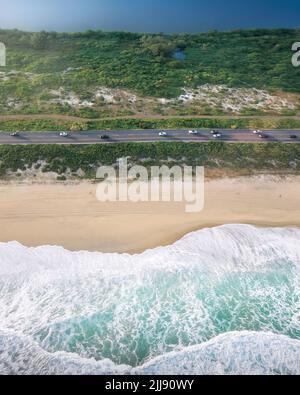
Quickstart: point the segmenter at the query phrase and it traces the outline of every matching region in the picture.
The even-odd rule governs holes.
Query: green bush
[[[143,96],[165,97],[170,98],[179,96],[184,86],[194,87],[204,84],[223,84],[233,87],[252,87],[274,91],[280,90],[288,92],[300,93],[300,68],[293,67],[291,63],[291,47],[294,42],[300,41],[299,29],[277,29],[273,30],[259,29],[227,32],[164,35],[160,34],[138,34],[119,32],[107,32],[91,31],[87,33],[30,33],[13,30],[0,30],[0,41],[7,45],[7,62],[9,69],[35,73],[33,81],[18,74],[10,81],[1,81],[0,100],[0,110],[4,107],[7,97],[14,96],[27,105],[21,111],[31,113],[39,113],[46,110],[40,106],[38,99],[46,95],[47,90],[61,87],[80,95],[97,86],[118,87],[131,90]],[[176,48],[185,51],[186,59],[180,62],[173,59],[172,53]],[[74,110],[65,106],[56,105],[56,112],[71,114]],[[98,116],[93,110],[83,109],[87,116]]]
[[[64,121],[48,119],[40,120],[0,121],[0,131],[54,131],[77,130],[99,130],[156,129],[186,129],[190,128],[203,129],[258,129],[300,129],[300,119],[292,118],[213,118],[190,118],[149,119],[128,118],[105,120],[99,120],[83,122]]]
[[[300,172],[300,144],[263,143],[251,144],[228,144],[221,142],[195,143],[165,142],[157,143],[125,143],[106,145],[101,144],[82,146],[49,145],[17,146],[0,146],[0,176],[4,178],[9,171],[16,172],[26,166],[30,167],[40,161],[46,162],[41,171],[45,172],[50,171],[57,172],[62,181],[67,168],[74,174],[80,169],[85,173],[85,178],[95,178],[97,168],[101,165],[111,165],[116,163],[120,157],[130,157],[130,161],[135,164],[158,165],[164,164],[171,158],[178,164],[205,166],[207,168],[225,168],[235,170],[260,171],[287,171]]]
[[[57,176],[57,181],[66,181],[67,180],[66,176],[62,176],[64,175],[60,176]]]

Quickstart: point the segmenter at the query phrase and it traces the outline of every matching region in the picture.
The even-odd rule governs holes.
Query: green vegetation
[[[96,99],[95,108],[84,107],[75,109],[67,102],[48,104],[53,97],[50,91],[64,88],[65,92],[72,92],[78,96],[80,100],[90,100],[94,87],[122,88],[133,92],[140,96],[174,98],[180,96],[183,87],[196,87],[207,83],[214,84],[224,84],[231,87],[266,89],[271,92],[280,91],[300,94],[300,68],[294,68],[291,63],[291,48],[293,43],[300,40],[300,30],[279,29],[275,30],[257,30],[166,35],[140,34],[117,32],[88,31],[84,33],[28,33],[15,30],[0,30],[0,41],[7,45],[7,68],[0,68],[0,72],[8,72],[14,70],[19,72],[0,78],[0,113],[41,113],[46,110],[59,114],[74,114],[86,117],[97,117],[107,115],[112,108],[106,109],[100,96]],[[118,115],[129,116],[131,111],[138,112],[143,110],[143,103],[136,103],[134,108],[118,105]],[[172,55],[175,49],[183,50],[186,56],[184,61],[176,60]],[[202,113],[213,114],[211,108],[205,108]],[[160,107],[156,106],[157,114],[162,111]],[[190,115],[196,111],[192,109]]]
[[[50,119],[32,120],[16,120],[0,121],[0,131],[6,131],[10,132],[17,131],[63,131],[68,130],[72,131],[91,130],[111,130],[134,129],[172,129],[181,128],[186,129],[190,128],[201,129],[258,129],[300,129],[300,118],[281,118],[178,118],[156,119],[141,119],[131,118],[104,120],[75,121],[66,121]]]
[[[224,108],[201,103],[197,106],[185,106],[182,101],[159,101],[154,98],[178,98],[184,88],[196,88],[203,84],[223,85],[234,88],[250,88],[265,89],[285,100],[291,97],[296,106],[286,106],[277,110],[280,114],[290,116],[299,114],[300,68],[294,68],[291,63],[291,48],[293,43],[300,40],[300,30],[278,29],[167,35],[159,34],[138,34],[119,32],[90,31],[70,34],[50,32],[28,33],[15,30],[0,30],[0,41],[5,43],[7,48],[7,68],[0,68],[0,114],[40,114],[47,113],[77,115],[87,120],[69,121],[49,119],[0,121],[0,131],[36,131],[134,129],[209,128],[250,129],[300,129],[300,119],[288,117],[264,118],[188,118],[194,115],[202,114],[215,116],[224,114]],[[300,172],[300,145],[272,143],[260,144],[225,144],[220,142],[183,144],[165,142],[144,144],[130,143],[107,145],[77,146],[44,145],[38,146],[0,146],[0,177],[7,177],[11,171],[18,177],[22,176],[21,171],[29,167],[42,172],[55,171],[58,181],[64,181],[70,177],[94,178],[96,169],[100,164],[115,164],[118,158],[130,155],[132,163],[141,163],[149,165],[170,163],[202,165],[212,169],[221,168],[250,171],[287,171]],[[259,97],[256,107],[242,108],[240,115],[258,115],[266,112],[259,107]],[[145,118],[129,118],[135,114],[165,115],[170,115],[182,115],[186,118],[171,117],[159,119]],[[107,88],[119,90],[119,94],[114,101],[108,104],[110,93]],[[174,51],[182,51],[185,55],[184,60],[174,59]],[[221,91],[216,94],[222,101],[228,93]],[[123,118],[103,119],[117,115]],[[73,101],[79,100],[81,104],[76,106]],[[248,92],[243,90],[247,102]],[[276,113],[276,107],[269,113]]]
[[[9,171],[19,175],[19,170],[30,168],[40,169],[44,172],[54,171],[59,175],[59,180],[63,181],[70,173],[74,176],[79,170],[84,173],[84,178],[95,178],[96,169],[100,165],[116,164],[118,158],[129,156],[131,162],[137,164],[141,163],[146,166],[169,164],[202,165],[209,169],[229,169],[248,172],[267,171],[300,172],[300,144],[283,144],[277,143],[255,144],[228,144],[220,142],[211,142],[209,143],[131,143],[108,145],[68,146],[56,145],[24,146],[0,146],[0,177],[5,178]]]

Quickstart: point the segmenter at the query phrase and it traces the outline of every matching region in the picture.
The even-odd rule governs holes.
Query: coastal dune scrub
[[[90,118],[114,115],[146,114],[165,113],[172,115],[208,113],[212,115],[236,112],[270,112],[278,114],[283,110],[299,112],[298,104],[300,91],[300,68],[291,66],[291,44],[300,40],[299,29],[258,29],[227,32],[213,32],[190,34],[174,34],[170,35],[117,32],[90,31],[79,33],[62,33],[48,32],[34,33],[0,29],[0,42],[4,42],[9,49],[5,70],[0,69],[0,113],[5,114],[63,114],[81,116]],[[190,102],[182,104],[190,92],[200,104]],[[183,59],[176,59],[177,48],[181,51]],[[231,96],[237,96],[238,100],[230,100]],[[220,103],[220,97],[225,99]]]
[[[51,119],[43,118],[21,119],[3,120],[2,121],[0,116],[0,132],[27,131],[66,131],[64,130],[77,131],[108,130],[116,130],[133,129],[137,130],[144,129],[187,129],[191,128],[198,129],[247,129],[251,130],[258,129],[281,129],[285,130],[290,129],[300,129],[300,119],[285,117],[265,117],[261,118],[257,117],[225,118],[193,118],[185,117],[177,118],[175,117],[158,119],[146,118],[132,118],[128,117],[113,119],[102,119],[96,120],[75,118],[70,120],[58,119]]]
[[[172,157],[172,166],[176,165],[201,166],[216,171],[226,169],[239,172],[252,174],[258,172],[300,173],[300,144],[263,143],[251,144],[240,143],[228,144],[221,142],[195,143],[163,142],[155,143],[123,143],[108,145],[88,145],[84,146],[48,145],[16,146],[0,146],[0,175],[3,180],[8,177],[13,178],[18,171],[24,171],[31,167],[33,173],[36,164],[39,172],[47,173],[51,172],[62,176],[80,178],[95,179],[98,166],[115,165],[120,158],[129,158],[130,164],[135,165],[145,165],[145,158],[147,158],[146,164],[160,166],[166,164]]]

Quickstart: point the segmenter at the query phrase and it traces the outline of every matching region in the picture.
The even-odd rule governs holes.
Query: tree
[[[150,52],[155,56],[165,56],[163,57],[170,56],[175,50],[175,46],[172,42],[172,41],[163,36],[159,35],[155,36],[150,36],[146,35],[148,36],[142,36],[140,40],[141,43],[144,50]]]
[[[31,37],[31,44],[34,49],[38,49],[41,50],[46,49],[49,41],[49,38],[47,32],[43,31],[41,32],[33,33]]]

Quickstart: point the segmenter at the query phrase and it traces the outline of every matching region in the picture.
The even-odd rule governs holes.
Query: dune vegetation
[[[155,115],[218,115],[235,113],[243,115],[264,114],[296,115],[299,111],[300,69],[292,66],[291,62],[293,42],[300,41],[300,30],[279,29],[275,30],[242,30],[227,32],[212,31],[207,33],[166,35],[160,34],[142,34],[119,32],[90,31],[72,34],[51,32],[32,33],[15,30],[0,30],[0,41],[7,46],[7,66],[0,68],[0,114],[66,114],[89,118],[122,116],[127,117],[136,114]]]
[[[81,146],[50,145],[16,146],[0,146],[0,177],[5,180],[18,177],[38,179],[47,173],[52,173],[53,177],[59,181],[64,181],[68,179],[95,179],[97,168],[102,165],[112,165],[116,166],[119,158],[127,157],[130,164],[141,164],[147,167],[159,165],[176,165],[205,166],[206,171],[215,171],[216,173],[233,172],[240,174],[255,174],[263,172],[281,174],[300,174],[300,144],[263,143],[253,144],[228,144],[221,142],[197,143],[160,142],[156,143],[125,143],[106,145],[101,144]]]

